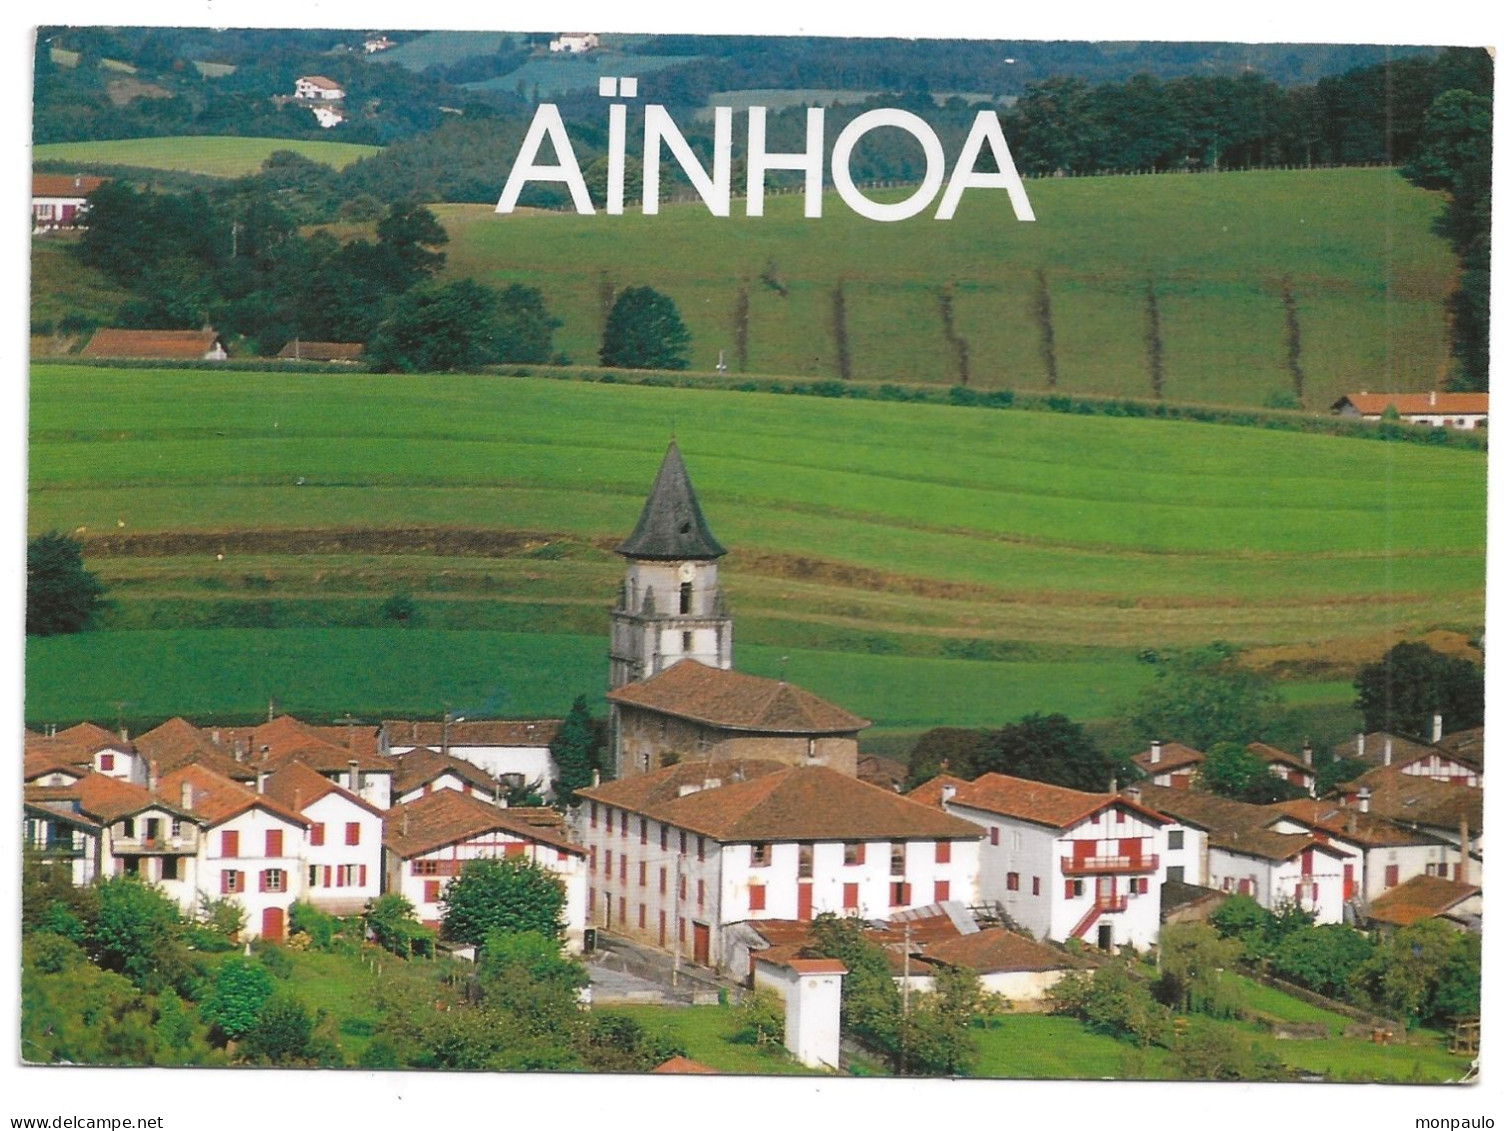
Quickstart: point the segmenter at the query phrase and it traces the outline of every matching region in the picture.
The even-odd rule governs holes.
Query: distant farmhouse
[[[573,32],[561,33],[559,37],[549,42],[549,49],[551,53],[581,54],[600,48],[599,36],[593,33]]]
[[[80,227],[87,211],[89,195],[104,183],[104,178],[74,174],[34,173],[32,177],[32,224],[34,233]]]
[[[329,362],[352,363],[360,361],[364,352],[364,345],[360,343],[310,341],[298,339],[294,339],[282,347],[277,356],[281,360],[305,360]]]
[[[1487,427],[1488,393],[1453,393],[1433,391],[1418,393],[1370,393],[1366,392],[1346,395],[1333,404],[1332,412],[1340,416],[1378,422],[1391,406],[1403,422],[1469,430]]]
[[[391,49],[396,46],[396,42],[384,35],[375,35],[365,39],[363,45],[364,53],[372,54]]]
[[[85,358],[163,360],[226,360],[228,353],[221,336],[211,328],[199,330],[138,330],[114,328],[100,328],[78,355]]]
[[[346,96],[345,90],[333,80],[320,75],[298,77],[295,84],[295,98],[298,102],[307,104],[321,127],[326,129],[336,127],[344,121],[344,112],[336,104],[342,102]]]

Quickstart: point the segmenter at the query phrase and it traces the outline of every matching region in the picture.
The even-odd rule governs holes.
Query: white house
[[[1173,788],[1191,788],[1205,756],[1202,752],[1177,742],[1162,742],[1155,739],[1148,749],[1132,756],[1131,760],[1146,776],[1151,784]]]
[[[1385,933],[1423,920],[1436,919],[1460,929],[1481,930],[1482,904],[1482,889],[1476,886],[1432,876],[1418,876],[1383,894],[1370,905],[1367,916],[1369,925]]]
[[[442,891],[470,860],[522,856],[556,875],[565,887],[565,947],[577,953],[582,950],[586,911],[585,849],[567,840],[558,830],[533,822],[525,811],[502,808],[455,790],[445,789],[396,806],[386,814],[383,843],[385,848],[384,890],[403,894],[413,905],[419,919],[431,927],[440,924]]]
[[[103,829],[99,822],[77,810],[75,799],[64,799],[55,792],[50,796],[43,792],[48,787],[31,787],[26,790],[23,801],[23,844],[27,853],[42,862],[47,869],[66,868],[71,883],[78,887],[90,884],[101,874],[101,841]]]
[[[1159,925],[1159,886],[1164,881],[1163,834],[1171,819],[1123,795],[1090,793],[1001,774],[985,774],[974,781],[943,790],[941,800],[945,810],[986,830],[981,852],[979,890],[982,900],[999,902],[1013,920],[1039,937],[1063,941],[1080,937],[1107,951],[1125,943],[1144,948],[1157,940]]]
[[[520,787],[536,784],[544,796],[551,794],[557,771],[548,749],[563,721],[559,719],[491,720],[461,718],[429,721],[391,719],[382,721],[378,737],[380,754],[401,755],[422,747],[471,763],[505,788]]]
[[[147,768],[144,760],[137,753],[132,743],[123,735],[88,722],[83,722],[56,732],[46,742],[56,747],[73,747],[86,755],[89,768],[98,773],[140,785],[147,785]]]
[[[809,1067],[839,1068],[841,989],[846,968],[840,961],[831,959],[790,958],[781,962],[761,961],[756,964],[756,985],[778,995],[785,1004],[785,1045],[796,1060]]]
[[[1336,415],[1372,421],[1380,421],[1388,409],[1393,408],[1400,420],[1407,423],[1451,427],[1466,430],[1487,427],[1488,393],[1432,391],[1416,393],[1370,393],[1366,391],[1344,396],[1332,405],[1332,412]]]
[[[1266,764],[1271,774],[1305,791],[1314,798],[1316,790],[1316,775],[1313,766],[1313,752],[1308,742],[1303,748],[1300,757],[1268,744],[1256,741],[1247,744],[1246,750]]]
[[[285,714],[253,728],[206,728],[214,746],[260,771],[274,770],[296,760],[382,810],[390,807],[393,766],[378,753],[377,728],[360,726],[315,726]]]
[[[337,127],[345,120],[345,115],[338,107],[314,104],[310,108],[320,127],[326,129]]]
[[[599,37],[596,33],[565,32],[549,42],[550,53],[581,54],[600,48]]]
[[[1372,813],[1429,834],[1459,847],[1464,867],[1482,858],[1484,806],[1482,789],[1418,774],[1406,774],[1404,766],[1390,765],[1376,768],[1340,785],[1338,794],[1345,805],[1358,806],[1366,798]]]
[[[160,786],[165,795],[181,797],[181,807],[201,825],[196,889],[184,908],[193,908],[200,893],[212,898],[231,897],[246,910],[245,936],[280,940],[286,937],[289,908],[305,894],[304,853],[309,821],[264,792],[265,774],[259,781],[255,791],[196,765],[187,765],[164,776]]]
[[[1092,970],[1092,964],[1059,948],[1043,944],[1001,927],[990,927],[923,944],[917,950],[909,979],[910,988],[924,992],[933,990],[935,969],[941,967],[968,969],[977,975],[984,991],[1004,996],[1014,1010],[1027,1012],[1045,1007],[1050,989],[1068,973]]]
[[[347,915],[359,912],[368,900],[381,894],[383,811],[301,763],[291,761],[266,777],[265,794],[309,821],[302,859],[305,872],[307,898],[312,904],[332,914]]]
[[[345,98],[346,92],[340,85],[333,80],[321,75],[300,76],[295,83],[295,98],[301,100],[324,101],[337,101]]]
[[[476,765],[451,755],[445,755],[425,747],[419,747],[390,757],[394,770],[392,787],[394,804],[405,804],[442,789],[454,789],[493,804],[503,800],[497,782]]]
[[[81,227],[88,207],[88,197],[104,182],[103,178],[91,176],[43,173],[32,173],[32,223],[34,232]]]
[[[590,849],[590,921],[600,928],[679,954],[703,966],[723,966],[726,948],[722,929],[739,922],[766,919],[809,920],[824,912],[882,919],[894,911],[951,899],[974,900],[978,865],[978,831],[965,822],[826,767],[789,767],[775,761],[686,762],[581,790],[574,835]]]

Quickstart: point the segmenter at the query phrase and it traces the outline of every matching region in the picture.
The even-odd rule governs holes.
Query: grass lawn
[[[199,136],[46,143],[33,148],[33,162],[64,161],[83,166],[96,164],[182,171],[222,177],[236,177],[257,172],[270,153],[289,149],[309,159],[341,169],[360,158],[378,153],[381,147],[340,142],[293,139]]]
[[[1236,985],[1246,1006],[1258,1012],[1288,1022],[1300,1024],[1322,1024],[1327,1026],[1331,1034],[1340,1036],[1351,1022],[1350,1018],[1320,1008],[1239,974],[1228,971],[1222,975]]]
[[[634,1018],[646,1027],[664,1032],[682,1045],[688,1057],[724,1073],[782,1075],[818,1075],[823,1074],[795,1062],[781,1046],[762,1048],[736,1040],[738,1029],[734,1007],[716,1006],[623,1006],[602,1007],[601,1012],[620,1013]]]
[[[1083,1079],[1170,1078],[1166,1050],[1156,1047],[1138,1048],[1091,1031],[1074,1018],[1035,1014],[1024,1014],[999,1018],[990,1028],[974,1030],[981,1051],[976,1075],[986,1077],[1046,1079]]]

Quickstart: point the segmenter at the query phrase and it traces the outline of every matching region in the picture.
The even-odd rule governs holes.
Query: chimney
[[[184,781],[181,788],[181,807],[185,810],[192,811],[194,802],[194,795],[193,788],[190,782]]]
[[[1346,828],[1349,835],[1355,834],[1357,830],[1357,814],[1349,810],[1347,818]]]
[[[1436,744],[1441,741],[1443,734],[1443,716],[1440,712],[1433,714],[1432,720],[1431,739],[1432,744]]]
[[[1429,399],[1430,406],[1435,406],[1437,402],[1437,392],[1433,389],[1430,393],[1430,401]]]
[[[1358,811],[1363,814],[1368,814],[1370,810],[1371,796],[1371,789],[1366,786],[1360,788],[1357,794]]]
[[[1310,740],[1306,739],[1302,748],[1301,752],[1304,763],[1308,766],[1313,766],[1313,749]]]
[[[268,773],[264,770],[258,770],[256,775],[255,790],[257,794],[264,794]]]
[[[123,725],[119,726],[119,736],[122,742],[128,742],[129,740],[127,728]]]
[[[1142,789],[1137,785],[1128,786],[1124,791],[1124,796],[1130,801],[1136,804],[1142,804]]]
[[[1366,733],[1359,732],[1356,739],[1356,757],[1360,760],[1364,759],[1366,747]]]
[[[1459,825],[1460,857],[1456,878],[1458,883],[1467,883],[1470,866],[1470,851],[1468,823],[1465,816],[1460,819]]]
[[[408,835],[408,814],[405,806],[402,813],[402,834],[404,837]]]
[[[1162,742],[1157,739],[1151,742],[1150,753],[1150,760],[1151,764],[1158,764],[1162,758]]]
[[[147,762],[147,778],[146,787],[150,793],[154,794],[158,792],[160,782],[159,781],[158,765],[155,759]]]
[[[213,744],[217,747],[222,745],[222,731],[218,728],[214,728],[211,736]]]
[[[357,759],[351,758],[348,763],[349,771],[350,792],[359,794],[361,786],[360,777],[359,764]]]
[[[956,794],[956,787],[952,784],[944,784],[941,788],[940,797],[942,804],[950,801]]]
[[[592,787],[599,787],[601,779],[600,770],[598,767],[592,770]]]
[[[1392,736],[1385,734],[1383,766],[1388,766],[1392,764],[1393,744],[1393,740]]]
[[[1110,779],[1109,790],[1109,794],[1116,795],[1118,792],[1118,780],[1115,775]]]

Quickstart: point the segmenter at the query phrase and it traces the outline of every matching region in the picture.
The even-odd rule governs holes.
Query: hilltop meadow
[[[796,680],[893,729],[1004,722],[1035,709],[1106,719],[1152,676],[1137,652],[1222,639],[1247,646],[1333,643],[1333,649],[1399,629],[1477,631],[1483,608],[1485,456],[1479,452],[1212,425],[467,375],[411,377],[98,368],[37,363],[32,369],[29,529],[76,531],[115,600],[102,633],[30,642],[28,720],[264,710],[266,697],[314,715],[483,708],[530,715],[562,710],[574,693],[603,693],[606,618],[622,569],[611,549],[631,528],[669,437],[676,434],[716,535],[733,550],[723,564],[742,667]],[[1336,670],[1287,688],[1294,702],[1344,706],[1351,688]],[[418,615],[404,628],[382,611],[393,594],[411,593]]]

